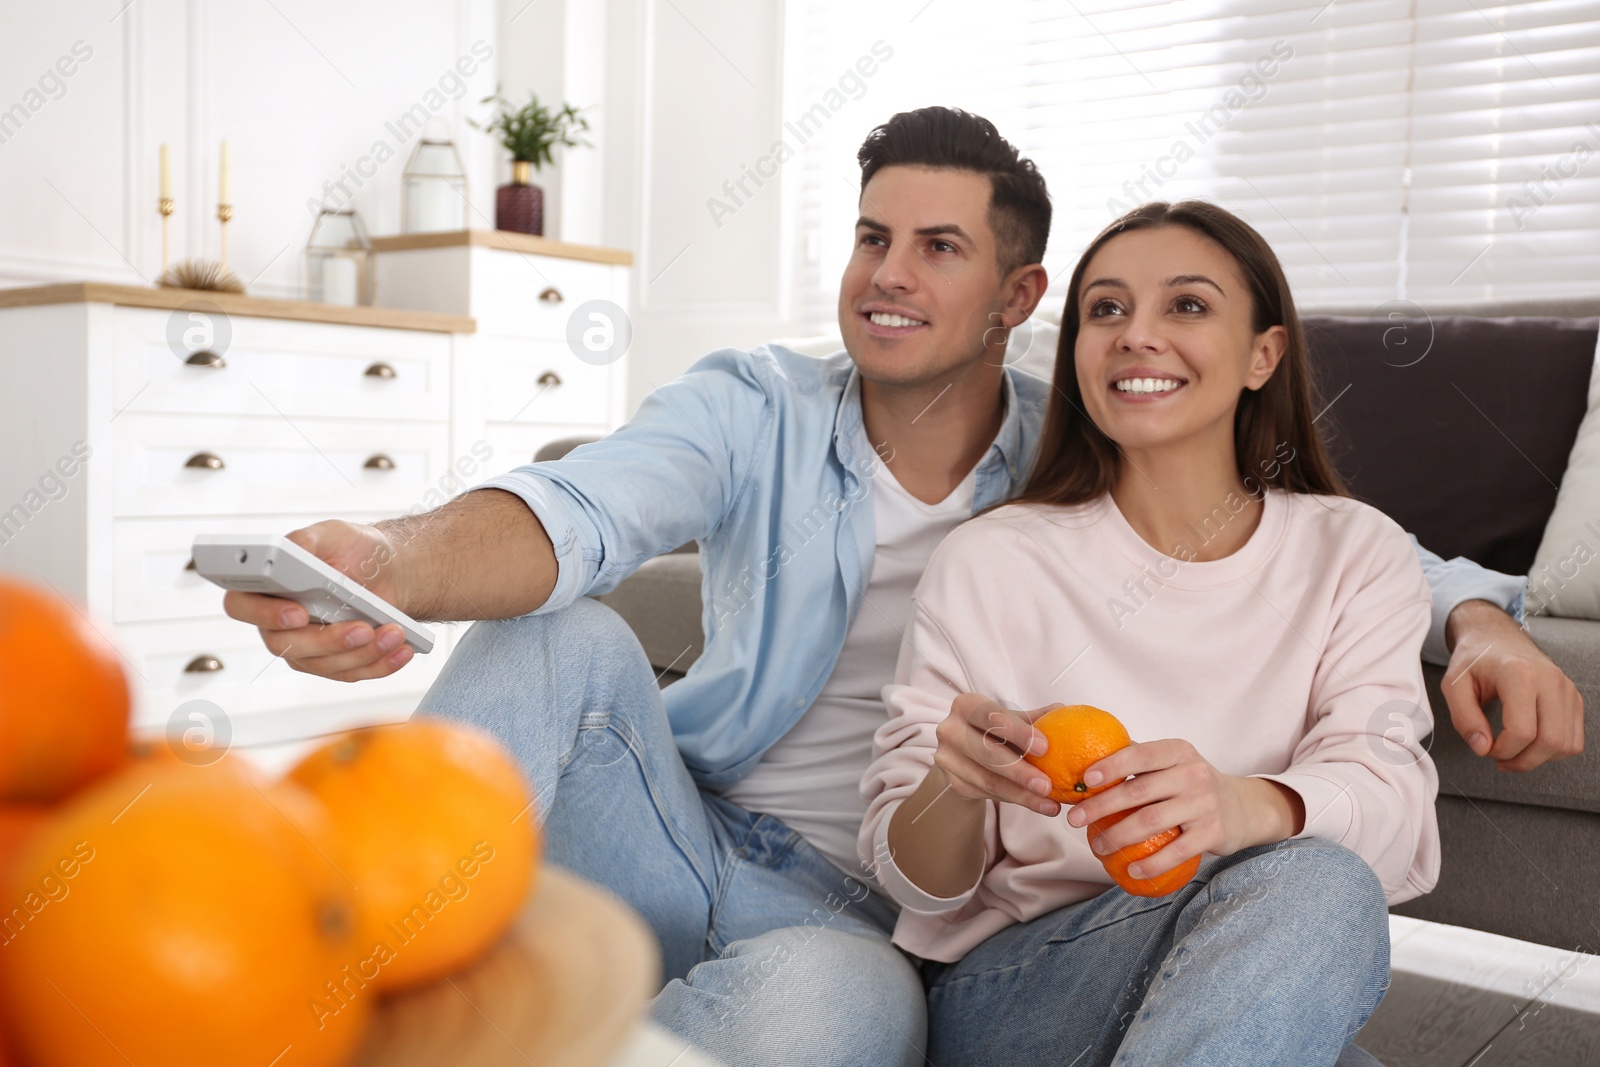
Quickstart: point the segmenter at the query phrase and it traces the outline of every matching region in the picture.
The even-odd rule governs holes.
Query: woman
[[[894,941],[926,962],[932,1063],[1298,1064],[1374,1063],[1350,1041],[1388,988],[1387,905],[1429,892],[1438,878],[1437,773],[1417,741],[1432,727],[1418,657],[1429,623],[1429,591],[1406,535],[1391,519],[1348,497],[1319,440],[1305,340],[1279,262],[1259,235],[1236,216],[1205,202],[1143,205],[1092,241],[1070,278],[1051,406],[1034,468],[1021,496],[955,529],[935,552],[922,579],[863,791],[871,804],[859,839],[862,858],[902,906]],[[1088,784],[1135,776],[1062,812],[1043,774],[1020,757],[1047,747],[1032,721],[1058,704],[1092,704],[1118,715],[1137,743],[1095,764]],[[1111,812],[1138,809],[1096,842],[1108,853],[1176,826],[1180,835],[1129,873],[1151,878],[1202,855],[1197,877],[1167,898],[1134,897],[1112,884],[1082,828]]]

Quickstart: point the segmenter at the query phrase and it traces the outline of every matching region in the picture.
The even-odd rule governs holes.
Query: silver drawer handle
[[[363,465],[364,469],[382,470],[386,471],[395,469],[396,464],[390,457],[379,452],[368,458]]]
[[[194,468],[214,470],[224,469],[225,465],[221,458],[211,452],[197,452],[184,463],[185,468]]]
[[[211,673],[220,671],[224,669],[223,663],[215,656],[203,654],[195,657],[184,668],[184,673]]]
[[[209,350],[201,350],[193,353],[184,361],[188,366],[207,367],[218,369],[224,369],[226,364],[222,356]]]
[[[191,556],[183,569],[187,572],[197,572],[197,566],[193,557]]]
[[[383,379],[397,379],[397,372],[392,366],[385,362],[380,361],[372,364],[366,368],[363,375]]]
[[[555,287],[546,287],[539,295],[538,299],[542,302],[553,304],[557,304],[563,302],[564,298],[563,294]]]
[[[558,386],[563,384],[562,380],[556,372],[552,371],[546,371],[537,378],[536,384],[547,387]]]

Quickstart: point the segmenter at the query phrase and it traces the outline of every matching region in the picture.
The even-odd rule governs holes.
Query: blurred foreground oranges
[[[14,905],[4,925],[0,986],[12,1035],[26,1061],[39,1067],[140,1063],[240,1065],[276,1062],[285,1067],[341,1064],[358,1043],[375,995],[332,998],[324,983],[343,981],[342,967],[356,956],[353,892],[335,868],[341,848],[324,811],[296,785],[255,780],[248,772],[169,764],[130,767],[87,790],[34,832],[7,879],[6,902]],[[319,1015],[311,1009],[320,1000],[333,1006]]]
[[[454,971],[481,953],[506,929],[527,897],[535,871],[539,830],[528,789],[516,764],[495,740],[465,726],[418,718],[402,727],[378,727],[345,735],[312,752],[288,777],[306,787],[324,803],[346,846],[346,873],[358,888],[362,923],[360,935],[377,988],[391,990],[416,985]]]
[[[386,991],[440,976],[470,963],[501,937],[524,903],[537,870],[539,831],[530,793],[513,760],[489,737],[464,726],[425,720],[364,730],[328,741],[283,780],[270,780],[232,752],[196,767],[161,741],[133,743],[128,736],[129,696],[117,654],[71,604],[0,576],[0,1067],[98,1067],[102,1065],[337,1067],[356,1055],[373,1010]]]
[[[0,800],[53,801],[123,763],[129,710],[129,693],[117,652],[71,604],[46,591],[0,575]]]
[[[1054,708],[1033,723],[1045,736],[1049,746],[1043,755],[1025,755],[1026,760],[1049,776],[1053,785],[1050,797],[1067,807],[1106,790],[1126,779],[1116,779],[1091,788],[1082,780],[1090,765],[1133,743],[1124,725],[1113,714],[1087,704]],[[1099,859],[1118,885],[1133,896],[1156,897],[1167,895],[1186,885],[1196,874],[1201,859],[1197,856],[1154,878],[1136,878],[1128,874],[1129,865],[1155,853],[1180,835],[1176,827]],[[1091,839],[1140,809],[1134,808],[1112,813],[1090,824],[1088,831]]]

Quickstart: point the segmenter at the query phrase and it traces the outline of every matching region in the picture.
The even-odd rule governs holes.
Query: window
[[[981,4],[917,1],[870,13],[842,0],[801,0],[793,20],[789,115],[822,100],[843,70],[879,41],[893,53],[798,151],[799,310],[808,328],[832,328],[839,275],[849,250],[859,176],[854,153],[868,130],[897,111],[938,102],[981,112],[1042,169],[1051,190],[1056,216],[1046,263],[1056,304],[1077,254],[1117,213],[1145,200],[1203,196],[1238,212],[1272,242],[1304,306],[1588,293],[1600,290],[1600,5],[1593,0],[1537,0],[1497,5],[1469,0],[1196,0],[1161,4],[1096,0],[988,0]]]

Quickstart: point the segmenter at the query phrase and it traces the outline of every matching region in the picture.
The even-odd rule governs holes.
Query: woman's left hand
[[[1305,818],[1303,800],[1290,788],[1259,778],[1229,776],[1215,769],[1187,740],[1165,739],[1129,745],[1092,765],[1084,779],[1090,785],[1137,775],[1070,808],[1068,823],[1081,828],[1107,815],[1129,809],[1141,809],[1100,835],[1091,835],[1090,844],[1101,857],[1176,827],[1180,837],[1128,869],[1134,877],[1153,878],[1203,853],[1225,856],[1244,848],[1286,839],[1301,831]]]

